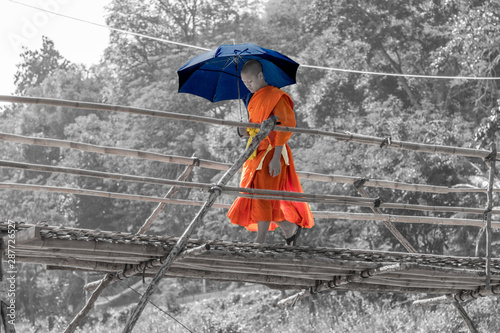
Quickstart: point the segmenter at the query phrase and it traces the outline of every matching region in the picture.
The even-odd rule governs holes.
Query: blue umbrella
[[[179,92],[197,95],[214,102],[241,98],[250,93],[241,80],[241,68],[245,62],[251,59],[257,59],[262,65],[266,80],[268,84],[279,88],[296,83],[296,74],[299,64],[279,52],[263,48],[251,43],[232,45],[222,45],[215,49],[192,58],[178,70],[179,84]]]

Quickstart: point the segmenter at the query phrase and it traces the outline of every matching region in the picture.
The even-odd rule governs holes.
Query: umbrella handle
[[[240,86],[239,80],[240,82],[240,80],[238,76],[238,59],[239,58],[235,57],[235,62],[234,60],[236,72],[237,87],[238,95],[239,112],[240,116],[240,122],[243,122],[243,118],[241,106]],[[239,131],[239,128],[238,131],[238,135],[242,136]]]
[[[250,137],[250,135],[248,131],[248,128],[242,127],[237,127],[237,133],[240,137],[241,138],[246,138]]]

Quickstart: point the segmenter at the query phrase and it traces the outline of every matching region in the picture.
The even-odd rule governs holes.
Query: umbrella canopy
[[[232,45],[222,45],[215,49],[197,56],[190,60],[178,70],[179,84],[179,93],[189,93],[200,96],[214,102],[241,98],[250,93],[241,80],[241,68],[245,62],[251,59],[256,59],[262,64],[265,77],[268,84],[279,88],[296,83],[296,74],[299,64],[279,52],[263,48],[253,43]]]

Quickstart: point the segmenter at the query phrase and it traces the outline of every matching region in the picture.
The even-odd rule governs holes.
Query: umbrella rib
[[[221,72],[220,70],[204,69],[198,69],[198,71],[202,71],[213,72],[223,73],[230,76],[237,77],[239,78],[239,76],[228,72]]]
[[[222,69],[222,70],[218,72],[220,73],[218,77],[217,82],[215,85],[215,90],[213,100],[215,100],[217,96],[217,87],[220,81],[223,74],[225,74],[236,77],[238,81],[239,77],[237,72],[236,71],[236,75],[226,72],[224,72],[224,69],[228,68],[231,63],[232,65],[233,60],[232,57],[228,57],[225,64]]]

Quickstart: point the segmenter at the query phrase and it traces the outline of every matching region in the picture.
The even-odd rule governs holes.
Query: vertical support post
[[[491,275],[491,243],[492,239],[491,218],[491,213],[493,205],[493,190],[495,175],[495,162],[497,153],[495,141],[491,145],[491,154],[484,160],[489,166],[489,179],[487,195],[487,207],[485,212],[486,226],[485,225],[486,233],[486,267],[485,271],[486,275],[486,289],[490,289]]]
[[[237,173],[244,163],[257,148],[261,141],[267,137],[269,133],[273,130],[278,118],[276,116],[272,116],[263,122],[259,132],[253,139],[250,145],[212,189],[208,199],[195,217],[188,226],[173,248],[170,252],[165,261],[153,279],[133,311],[124,328],[123,333],[131,333],[136,323],[150,298],[157,288],[160,281],[173,263],[178,254],[181,252],[195,228],[202,220],[222,191],[223,186]]]

